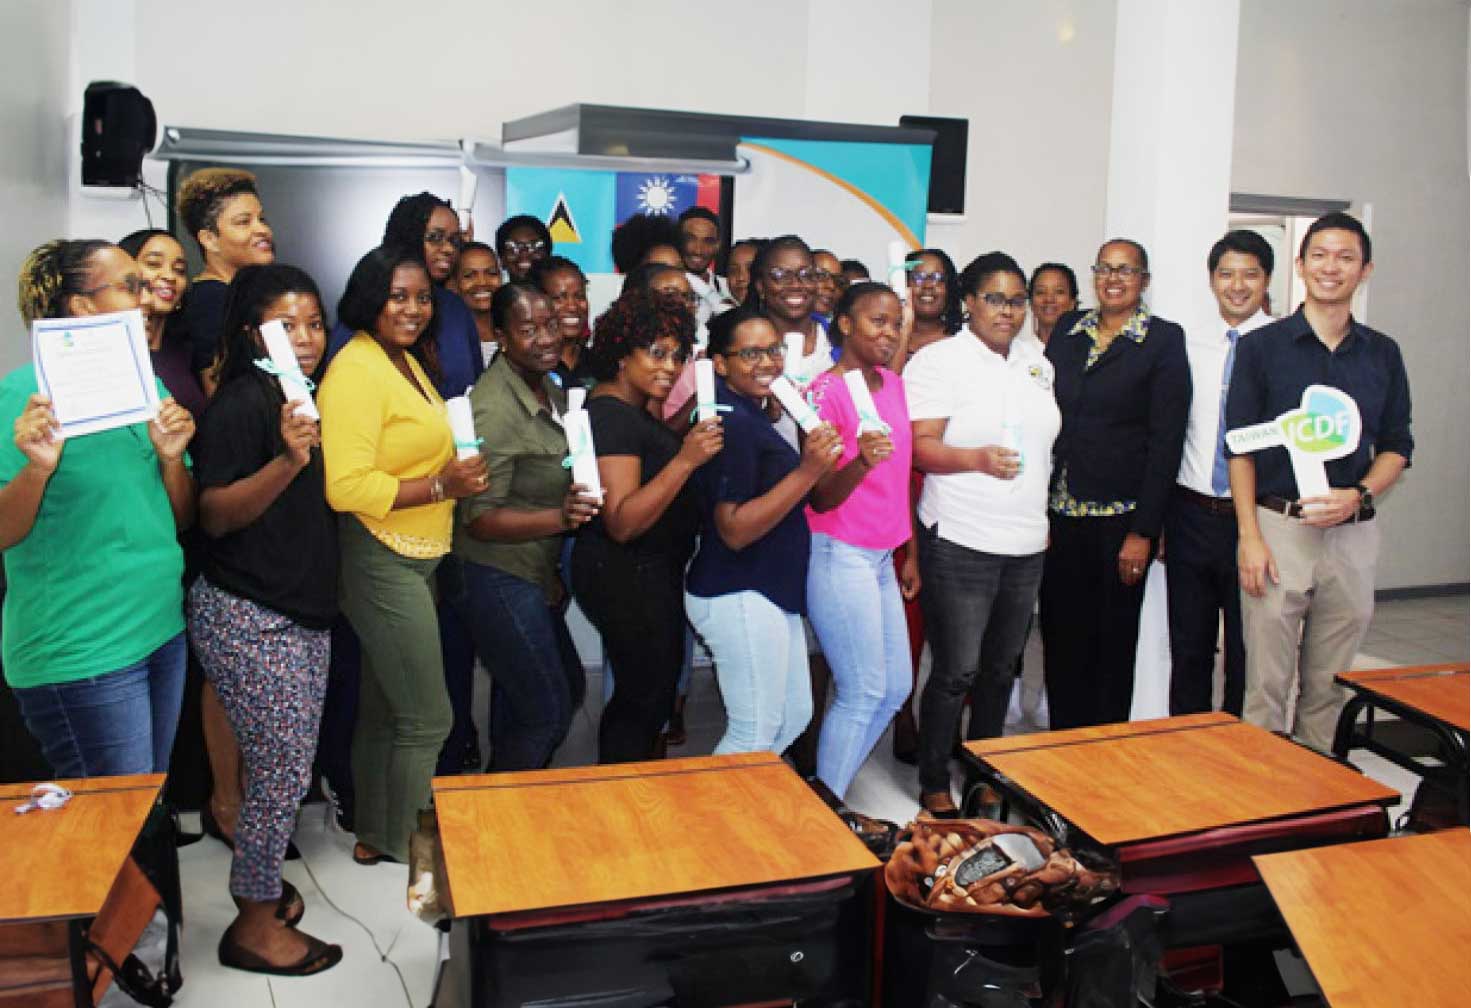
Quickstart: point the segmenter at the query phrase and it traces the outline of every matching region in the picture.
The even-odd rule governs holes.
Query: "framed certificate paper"
[[[137,309],[97,316],[35,320],[32,324],[33,359],[39,391],[51,400],[64,437],[72,437],[148,421],[156,416],[160,403],[141,313]]]

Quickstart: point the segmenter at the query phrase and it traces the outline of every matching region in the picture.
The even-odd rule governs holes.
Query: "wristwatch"
[[[1360,509],[1371,509],[1374,505],[1374,495],[1363,482],[1356,483],[1356,488],[1360,496]]]

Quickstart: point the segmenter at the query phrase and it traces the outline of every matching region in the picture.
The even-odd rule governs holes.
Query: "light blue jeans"
[[[808,615],[830,667],[836,695],[823,720],[817,753],[817,775],[838,797],[843,797],[858,771],[907,697],[912,685],[910,652],[902,599],[894,565],[893,550],[865,549],[815,531],[812,535],[807,587]]]
[[[718,754],[767,750],[781,754],[807,726],[812,716],[811,688],[807,652],[801,617],[783,610],[756,591],[744,591],[708,598],[685,594],[686,614],[711,653],[727,714],[727,730],[713,751]]]

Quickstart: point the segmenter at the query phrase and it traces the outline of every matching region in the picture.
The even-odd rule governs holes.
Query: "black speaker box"
[[[82,182],[83,186],[136,187],[142,181],[142,159],[155,146],[157,127],[156,118],[152,102],[133,86],[116,82],[91,82],[85,90],[82,120]]]
[[[934,130],[935,136],[932,147],[928,209],[930,213],[959,215],[965,212],[966,172],[968,137],[968,119],[926,116],[901,116],[900,127]]]

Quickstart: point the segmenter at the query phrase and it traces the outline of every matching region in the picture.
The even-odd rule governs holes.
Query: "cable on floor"
[[[409,1008],[414,1008],[414,1003],[405,978],[398,964],[389,958],[387,953],[379,944],[371,929],[358,918],[346,912],[333,901],[316,876],[305,854],[300,859],[300,863],[310,878],[313,884],[329,907],[358,926],[368,937],[381,961],[390,965],[398,978]],[[399,935],[395,935],[394,943]]]

